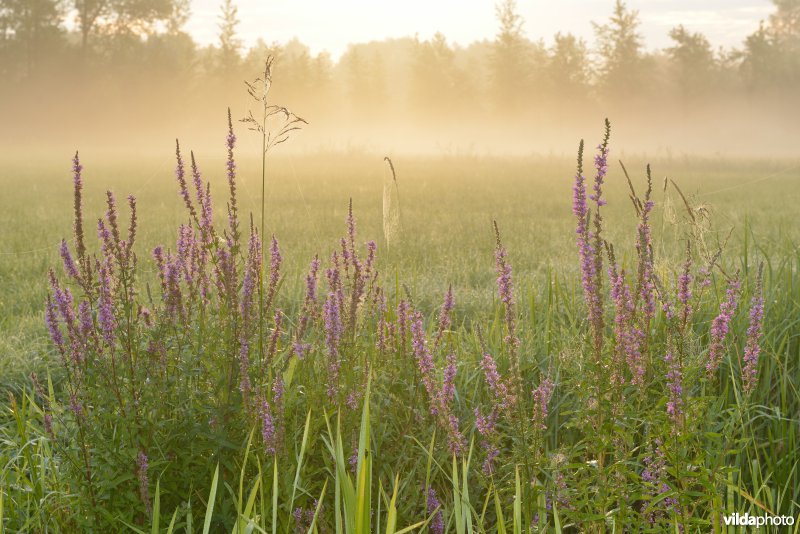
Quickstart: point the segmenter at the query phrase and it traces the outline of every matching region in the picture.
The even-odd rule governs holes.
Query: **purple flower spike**
[[[73,228],[76,241],[76,251],[78,259],[82,261],[85,255],[85,250],[83,223],[82,194],[83,186],[82,172],[83,167],[80,163],[78,151],[76,151],[73,161],[74,206],[74,226]]]
[[[140,450],[137,457],[137,472],[139,483],[140,496],[147,509],[149,514],[151,510],[151,506],[149,494],[148,457],[144,452]]]
[[[713,321],[710,333],[710,341],[708,355],[708,362],[706,366],[707,372],[709,376],[716,372],[719,366],[724,350],[724,342],[729,330],[730,322],[737,307],[738,296],[740,287],[740,283],[738,275],[729,282],[726,292],[726,298],[720,305],[719,313]]]
[[[759,341],[763,333],[764,305],[762,281],[762,272],[760,267],[755,295],[752,297],[749,315],[749,326],[747,332],[747,339],[743,355],[744,365],[742,371],[742,375],[744,390],[747,394],[752,393],[757,384],[757,371],[759,355],[761,350]]]
[[[429,488],[426,503],[426,510],[427,514],[432,514],[436,510],[435,515],[432,520],[429,527],[430,532],[434,534],[443,534],[445,526],[443,519],[443,514],[441,509],[441,505],[433,488]]]
[[[680,362],[673,354],[671,350],[668,350],[663,359],[667,365],[667,380],[668,398],[666,408],[668,414],[674,425],[673,432],[679,432],[683,416],[683,397],[682,372]]]

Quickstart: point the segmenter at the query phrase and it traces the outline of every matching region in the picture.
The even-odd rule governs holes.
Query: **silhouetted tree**
[[[15,64],[22,67],[24,76],[29,77],[33,75],[42,57],[49,50],[53,50],[61,36],[59,25],[62,17],[57,0],[0,0],[0,41],[4,49],[4,61],[6,68],[13,71]],[[13,75],[10,71],[5,75]]]
[[[410,94],[410,100],[411,108],[422,114],[433,114],[438,115],[450,113],[456,104],[456,86],[459,76],[454,63],[455,53],[448,45],[444,35],[438,32],[431,39],[426,41],[416,40],[411,70],[412,82]]]
[[[639,91],[642,80],[643,61],[642,54],[642,35],[637,31],[640,24],[638,11],[628,9],[622,0],[616,0],[613,13],[607,24],[592,23],[596,34],[598,51],[601,61],[598,70],[599,78],[597,84],[607,95],[622,99],[626,99]]]
[[[499,110],[506,112],[510,112],[518,110],[525,96],[530,75],[530,42],[525,38],[522,28],[525,20],[518,14],[515,0],[505,0],[496,5],[496,15],[500,28],[494,43],[494,48],[491,64],[492,86],[492,98]]]
[[[89,43],[89,37],[96,28],[98,21],[110,11],[110,0],[73,0],[73,6],[77,14],[77,21],[79,30],[81,37],[81,47],[85,56],[87,52]]]
[[[745,77],[751,88],[769,89],[782,91],[787,88],[797,92],[797,85],[800,81],[800,0],[772,0],[777,9],[770,16],[767,24],[762,23],[757,31],[746,38],[744,60],[742,65]]]
[[[549,81],[551,92],[554,96],[570,98],[586,98],[590,90],[590,75],[588,53],[586,42],[570,34],[557,33],[554,38],[554,43],[550,49],[547,71],[547,77]]]
[[[221,7],[219,30],[219,59],[222,73],[227,76],[236,71],[240,61],[241,40],[238,38],[236,28],[239,24],[238,13],[238,7],[234,5],[233,0],[223,0]]]
[[[183,28],[191,15],[190,2],[192,0],[173,0],[171,13],[167,19],[167,33],[174,35],[181,33]]]
[[[711,45],[703,34],[688,32],[684,26],[680,25],[670,31],[669,35],[675,44],[666,50],[674,69],[675,80],[684,100],[689,101],[704,96],[711,90],[717,74],[717,65]]]

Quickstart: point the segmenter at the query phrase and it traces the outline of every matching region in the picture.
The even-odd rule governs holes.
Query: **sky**
[[[336,60],[346,49],[348,44],[388,38],[419,35],[420,39],[427,39],[439,30],[452,42],[465,45],[474,41],[493,38],[497,31],[494,0],[233,0],[238,9],[240,22],[238,32],[245,45],[250,47],[259,37],[268,42],[284,43],[296,36],[316,54],[326,49]],[[682,23],[688,30],[703,32],[714,46],[735,47],[741,44],[774,9],[771,0],[627,0],[626,5],[631,9],[638,10],[642,24],[640,29],[648,49],[660,49],[670,45],[669,30]],[[529,38],[550,41],[556,32],[572,33],[593,43],[592,22],[606,22],[613,8],[614,0],[517,0],[518,10],[525,22],[523,28]],[[214,44],[217,39],[221,0],[192,0],[192,15],[185,29],[201,44]]]

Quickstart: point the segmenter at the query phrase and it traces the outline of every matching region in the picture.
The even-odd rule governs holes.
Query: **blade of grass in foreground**
[[[206,510],[204,523],[203,534],[207,534],[210,532],[211,524],[216,496],[219,474],[219,463],[215,469],[215,473],[213,478]]]

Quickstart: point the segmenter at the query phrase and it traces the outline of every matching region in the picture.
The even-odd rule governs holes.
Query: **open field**
[[[388,251],[382,229],[384,184],[391,176],[381,156],[354,153],[284,156],[268,160],[265,263],[270,264],[269,235],[279,240],[282,262],[275,306],[286,319],[264,315],[267,333],[276,332],[274,363],[262,365],[254,356],[253,392],[286,388],[279,415],[269,412],[281,438],[267,435],[266,413],[252,407],[237,376],[235,323],[225,322],[239,310],[214,299],[207,313],[188,304],[186,325],[170,323],[150,252],[158,243],[174,249],[177,226],[189,220],[174,179],[174,157],[166,147],[163,155],[126,159],[82,154],[86,240],[90,253],[98,253],[95,221],[105,213],[104,190],[114,190],[125,222],[124,197],[137,196],[138,303],[151,301],[157,324],[124,335],[122,325],[134,306],[124,299],[117,304],[118,354],[152,355],[145,339],[164,343],[165,381],[145,363],[133,370],[115,399],[99,371],[82,370],[86,408],[98,419],[90,424],[68,405],[75,369],[63,365],[43,322],[49,267],[65,280],[58,248],[63,235],[74,252],[70,154],[41,160],[4,157],[0,164],[0,389],[14,396],[0,417],[2,499],[0,517],[8,529],[135,528],[146,530],[160,518],[162,528],[174,517],[180,529],[197,530],[216,497],[211,531],[246,531],[248,522],[268,532],[349,532],[386,531],[395,513],[398,528],[414,525],[435,532],[553,531],[596,532],[634,525],[647,532],[720,530],[721,513],[800,515],[800,395],[800,228],[796,220],[800,197],[799,162],[676,158],[653,161],[653,267],[665,305],[677,306],[687,238],[693,243],[693,318],[679,327],[659,307],[648,326],[647,369],[643,385],[627,374],[619,388],[610,379],[617,336],[613,300],[606,297],[603,363],[592,362],[592,328],[584,301],[572,203],[575,160],[561,157],[395,157],[403,231]],[[371,286],[341,326],[341,341],[328,324],[335,285],[323,274],[346,229],[349,199],[359,226],[355,250],[368,239],[376,241],[380,292]],[[604,234],[621,264],[635,273],[637,218],[612,144],[604,193]],[[726,280],[739,269],[743,287],[718,377],[703,378],[711,324],[725,298]],[[745,395],[740,369],[748,338],[748,307],[758,294],[757,273],[763,261],[765,313],[757,386]],[[243,236],[240,267],[246,275],[249,213],[259,226],[261,161],[238,159],[238,205]],[[292,344],[303,314],[307,266],[316,253],[322,261],[306,359],[293,355]],[[223,145],[218,154],[196,154],[214,196],[214,224],[225,228],[227,188]],[[493,353],[505,385],[512,389],[516,356],[522,385],[520,414],[502,416],[497,388],[491,385],[483,352]],[[678,421],[668,409],[675,380],[664,353],[681,353],[685,413]],[[338,401],[325,393],[326,365],[334,344],[342,359]],[[710,290],[700,287],[701,266],[726,241]],[[640,196],[644,188],[644,158],[634,155],[622,158]],[[513,267],[513,306],[504,301],[502,264]],[[479,428],[487,409],[498,410],[497,429],[485,434]],[[404,300],[423,315],[404,324],[398,307]],[[443,413],[452,414],[464,443],[457,445]],[[452,312],[439,311],[450,286],[456,302]],[[500,260],[492,221],[497,221],[506,255]],[[453,393],[446,395],[451,354],[455,355]],[[424,365],[427,350],[434,361],[430,388]],[[45,391],[32,391],[29,373],[36,372]],[[485,460],[495,449],[499,463],[487,472]],[[590,184],[593,172],[589,149],[585,169]],[[84,479],[82,461],[87,458],[93,474]],[[133,335],[142,348],[124,348]],[[396,327],[411,329],[401,342]],[[349,299],[358,282],[343,289]],[[197,345],[178,342],[197,335]],[[55,392],[46,392],[49,373]]]
[[[518,284],[523,292],[539,292],[551,268],[575,279],[578,273],[570,201],[574,162],[565,158],[397,157],[403,228],[402,244],[387,253],[383,245],[382,216],[383,181],[389,172],[381,157],[356,153],[351,155],[322,154],[279,158],[270,163],[267,191],[267,228],[285,247],[286,282],[292,294],[300,290],[308,261],[338,241],[350,197],[353,201],[362,237],[378,241],[380,271],[405,283],[424,309],[432,310],[449,284],[453,286],[465,317],[489,308],[494,299],[492,257],[494,239],[491,221],[497,219],[513,261]],[[43,362],[47,351],[42,314],[47,268],[57,265],[60,237],[69,238],[72,217],[71,204],[70,153],[58,158],[20,160],[7,157],[0,163],[3,194],[0,200],[0,329],[3,349],[0,356],[8,371],[2,387],[9,387],[32,362]],[[746,233],[751,262],[762,256],[775,261],[796,255],[800,232],[795,216],[800,202],[800,165],[795,161],[738,161],[691,157],[651,162],[656,181],[671,177],[696,206],[707,206],[720,240],[732,231],[726,255],[742,264]],[[155,245],[174,243],[176,227],[186,219],[173,175],[174,157],[166,146],[163,155],[120,159],[85,155],[86,213],[90,221],[103,213],[105,190],[112,189],[120,199],[132,193],[139,199],[140,227],[139,254],[144,257]],[[612,164],[608,181],[610,239],[616,243],[629,240],[634,227],[625,179],[618,164]],[[687,219],[680,198],[670,185],[665,196],[658,186],[655,231],[672,241],[685,235]],[[241,211],[260,216],[260,160],[240,161]],[[224,164],[219,154],[197,156],[214,191],[225,191]],[[635,156],[623,160],[635,179],[643,180],[644,158]],[[225,208],[221,201],[215,207],[216,216],[223,221]]]

